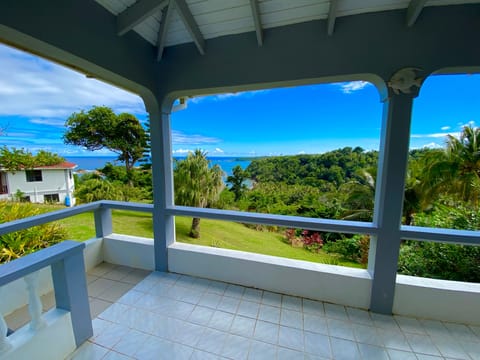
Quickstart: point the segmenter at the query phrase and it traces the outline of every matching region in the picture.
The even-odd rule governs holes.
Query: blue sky
[[[309,153],[318,153],[346,146],[360,146],[368,150],[378,149],[382,108],[379,96],[374,86],[368,83],[357,82],[307,86],[193,98],[189,100],[187,109],[174,113],[172,117],[172,138],[174,155],[182,155],[196,148],[201,148],[213,156],[252,156]],[[65,121],[71,114],[95,105],[104,105],[113,108],[115,112],[131,112],[144,121],[147,115],[142,100],[137,96],[47,61],[0,44],[0,127],[5,128],[0,144],[32,151],[43,149],[67,156],[112,155],[109,151],[90,152],[79,147],[64,145],[62,139]],[[446,134],[458,135],[463,125],[480,123],[479,95],[480,75],[463,75],[459,76],[436,76],[428,78],[414,104],[411,134],[411,148],[443,146]]]

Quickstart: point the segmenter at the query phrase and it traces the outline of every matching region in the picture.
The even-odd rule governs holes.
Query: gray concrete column
[[[102,238],[109,235],[113,233],[112,226],[112,211],[110,208],[100,207],[94,211],[94,217],[96,236],[98,238]]]
[[[378,313],[391,314],[393,305],[400,244],[400,228],[401,224],[405,182],[409,148],[410,126],[412,105],[415,94],[404,94],[392,94],[384,104],[383,113],[381,139],[377,180],[375,198],[374,223],[378,228],[378,235],[371,238],[368,268],[373,278],[370,305],[370,310]]]
[[[170,114],[161,112],[155,108],[147,106],[150,117],[151,145],[154,208],[153,213],[154,248],[155,254],[155,267],[157,271],[168,271],[168,246],[175,241],[175,230],[174,217],[166,214],[166,209],[174,205],[173,196],[172,152],[171,147],[171,137]]]

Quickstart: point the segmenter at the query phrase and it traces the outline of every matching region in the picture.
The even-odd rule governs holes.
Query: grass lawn
[[[237,250],[321,263],[334,264],[352,267],[362,267],[357,263],[351,262],[323,252],[313,253],[302,248],[295,248],[285,242],[283,235],[275,232],[259,231],[248,228],[242,224],[217,220],[202,219],[200,226],[201,237],[197,240],[188,236],[191,224],[191,218],[176,217],[176,241],[199,245]],[[119,210],[113,210],[113,232],[121,234],[153,238],[153,232],[151,215],[147,213]],[[59,221],[67,228],[70,239],[83,241],[95,236],[93,213],[85,213]]]

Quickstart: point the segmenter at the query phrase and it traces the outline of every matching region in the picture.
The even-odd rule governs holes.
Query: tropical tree
[[[430,189],[437,194],[445,193],[459,196],[463,200],[478,204],[480,193],[480,127],[475,128],[471,126],[465,126],[458,139],[451,135],[447,135],[446,148],[444,152],[438,153],[431,157],[427,171],[428,175],[426,184]]]
[[[227,182],[231,184],[231,188],[229,190],[234,193],[235,197],[235,201],[238,201],[242,196],[244,192],[248,189],[245,183],[244,183],[247,178],[247,174],[240,165],[236,165],[232,170],[232,175],[227,177]]]
[[[0,165],[4,168],[10,171],[17,171],[23,169],[30,169],[36,166],[42,166],[55,165],[64,162],[64,158],[56,154],[47,151],[41,150],[35,155],[30,152],[23,149],[18,149],[14,148],[10,149],[6,146],[3,146],[0,150]]]
[[[217,164],[210,168],[210,161],[206,158],[207,153],[197,148],[193,153],[189,153],[187,157],[183,160],[179,160],[175,162],[174,176],[175,198],[175,204],[180,205],[205,208],[213,202],[217,200],[224,186],[222,178],[223,172]],[[200,238],[200,218],[193,218],[191,229],[189,236],[196,238]]]
[[[144,150],[147,145],[147,136],[145,130],[137,118],[133,115],[127,113],[123,113],[117,116],[109,107],[94,107],[86,112],[82,110],[80,113],[74,113],[67,119],[65,124],[68,128],[63,137],[65,143],[81,146],[91,151],[99,150],[104,148],[118,154],[118,160],[124,162],[128,177],[131,178],[133,166],[138,160],[142,158]]]

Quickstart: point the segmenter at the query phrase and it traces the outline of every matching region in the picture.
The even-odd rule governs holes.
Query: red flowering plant
[[[315,232],[307,230],[303,230],[287,229],[285,233],[288,243],[295,247],[303,247],[312,252],[318,252],[322,248],[323,244],[323,240],[321,236],[318,232]]]
[[[318,232],[314,232],[307,230],[303,230],[301,234],[301,238],[303,242],[305,248],[312,252],[318,252],[323,246],[323,240],[319,233]]]

